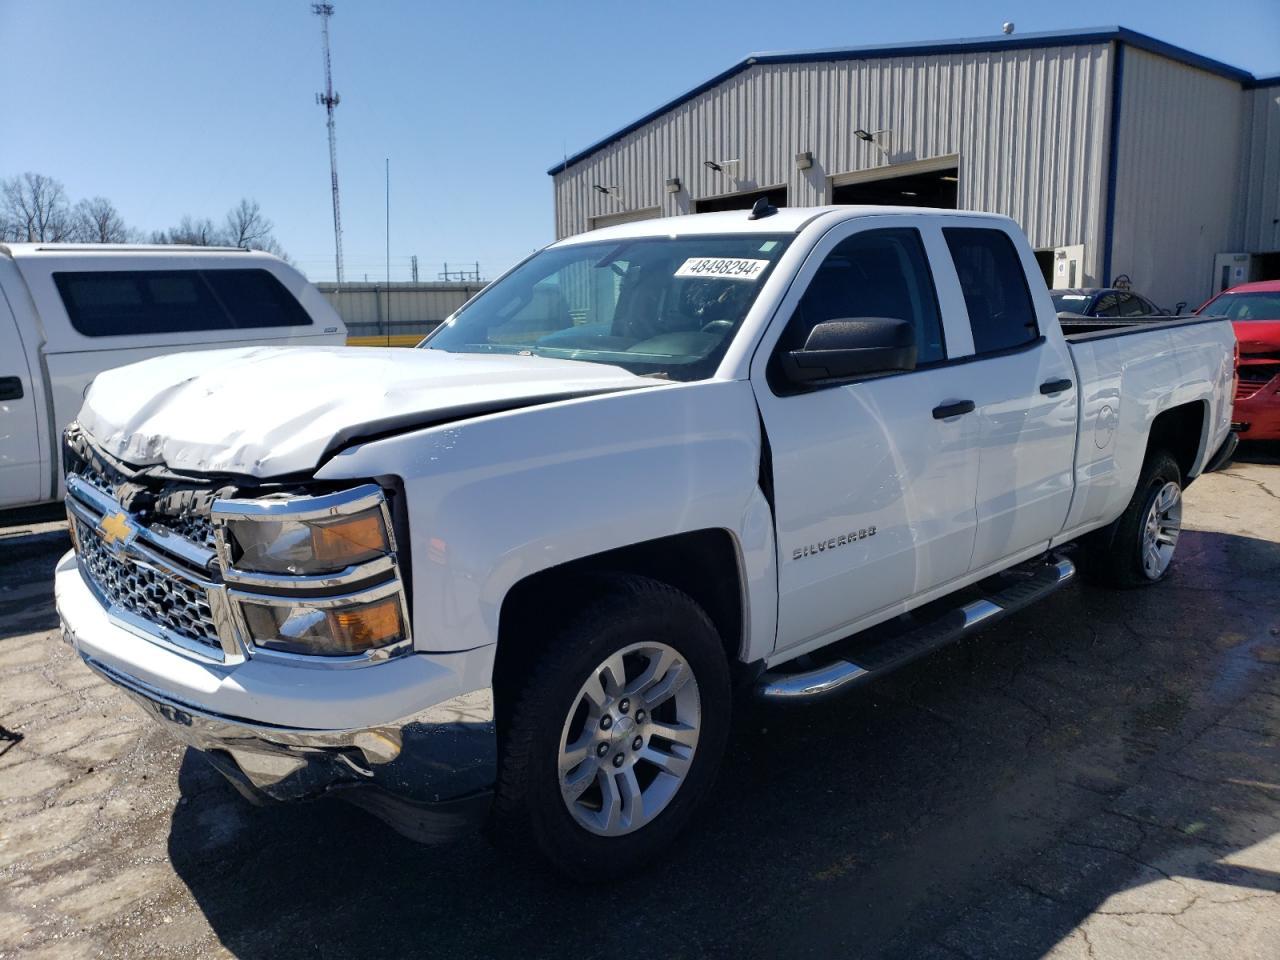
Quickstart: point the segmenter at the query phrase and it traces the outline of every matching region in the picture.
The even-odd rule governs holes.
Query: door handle
[[[940,421],[972,412],[975,408],[975,404],[971,399],[942,404],[932,409],[932,417]]]
[[[1046,381],[1039,386],[1039,392],[1044,395],[1051,395],[1069,390],[1073,385],[1072,380],[1064,378]]]
[[[0,377],[0,401],[14,400],[21,399],[24,395],[22,380],[18,377],[15,376],[11,377]]]

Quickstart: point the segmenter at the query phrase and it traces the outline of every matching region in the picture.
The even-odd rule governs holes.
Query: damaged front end
[[[402,497],[396,488],[367,481],[322,485],[299,479],[264,481],[255,478],[184,475],[161,465],[134,467],[113,458],[74,423],[65,437],[66,505],[76,557],[58,566],[58,604],[66,635],[91,669],[124,690],[173,736],[200,751],[245,795],[258,800],[299,800],[334,794],[366,808],[416,840],[439,840],[484,814],[496,767],[492,695],[487,688],[471,689],[445,658],[414,655],[409,597]]]

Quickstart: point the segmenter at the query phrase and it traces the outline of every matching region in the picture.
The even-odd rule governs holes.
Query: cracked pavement
[[[614,956],[637,948],[668,957],[1095,958],[1269,958],[1280,954],[1280,456],[1245,450],[1228,471],[1198,480],[1186,494],[1185,531],[1169,581],[1143,591],[1111,592],[1079,582],[987,631],[835,702],[795,711],[739,703],[734,736],[710,809],[669,855],[638,877],[606,885],[571,886],[493,849],[479,836],[434,849],[412,845],[358,810],[335,801],[294,807],[249,807],[211,768],[154,729],[126,698],[88,673],[58,636],[50,594],[52,565],[67,546],[64,524],[0,525],[0,957],[367,957]]]

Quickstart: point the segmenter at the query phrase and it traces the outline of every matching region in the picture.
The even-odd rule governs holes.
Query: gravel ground
[[[572,887],[533,866],[507,860],[479,837],[436,848],[415,847],[360,811],[337,802],[261,809],[249,806],[199,758],[167,740],[129,701],[93,676],[59,638],[50,595],[52,565],[68,545],[64,524],[25,522],[0,528],[0,957],[422,957],[549,956],[999,958],[1269,958],[1280,954],[1280,462],[1266,453],[1197,482],[1187,494],[1185,532],[1171,580],[1148,590],[1115,594],[1078,583],[986,632],[832,704],[792,712],[743,704],[711,809],[664,862],[625,882]]]

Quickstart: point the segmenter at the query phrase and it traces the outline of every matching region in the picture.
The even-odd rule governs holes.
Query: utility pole
[[[336,134],[334,110],[341,100],[333,88],[329,36],[329,19],[335,10],[331,2],[312,3],[312,12],[321,18],[322,29],[325,81],[325,91],[316,95],[316,102],[326,107],[331,180],[335,246],[336,281],[341,284],[344,279],[339,189],[336,153]]]
[[[390,304],[390,219],[389,158],[385,158],[386,203],[385,207],[386,219],[386,272],[387,294],[387,345],[390,346],[390,331],[391,327]]]
[[[415,283],[419,282],[419,274],[418,259],[417,255],[411,255],[411,271],[412,281]]]

